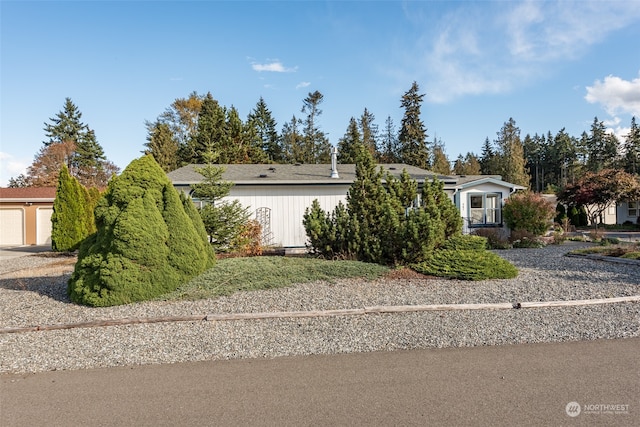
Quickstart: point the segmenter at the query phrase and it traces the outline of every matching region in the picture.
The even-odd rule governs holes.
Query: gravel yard
[[[640,337],[640,303],[617,303],[593,306],[507,310],[449,311],[347,316],[318,318],[158,323],[0,334],[0,371],[17,373],[204,360],[424,348],[470,346],[633,337]],[[640,295],[640,265],[626,265],[562,256],[582,244],[570,242],[564,245],[535,249],[516,249],[495,252],[517,265],[521,274],[515,279],[474,282],[438,279],[416,279],[342,280],[334,284],[320,282],[279,289],[238,293],[228,297],[198,301],[150,302],[107,308],[89,308],[70,303],[66,294],[66,284],[73,259],[27,256],[0,262],[0,328],[84,322],[93,320],[258,312],[346,309],[385,305],[407,305],[524,302],[607,298]]]

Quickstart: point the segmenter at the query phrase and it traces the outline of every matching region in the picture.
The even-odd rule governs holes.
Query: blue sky
[[[425,96],[421,114],[430,136],[441,139],[451,160],[468,151],[479,153],[486,136],[491,140],[510,117],[514,118],[523,135],[566,129],[574,137],[589,129],[595,115],[619,135],[624,135],[633,115],[640,119],[640,8],[637,1],[534,1],[530,2],[348,1],[227,2],[219,1],[173,2],[164,1],[42,2],[0,1],[1,34],[0,99],[0,186],[27,169],[45,139],[43,124],[62,110],[65,97],[70,97],[83,114],[82,120],[93,129],[108,158],[122,168],[142,153],[146,139],[145,120],[153,120],[177,98],[209,91],[223,106],[235,106],[244,119],[262,95],[280,128],[294,115],[301,117],[302,100],[316,89],[324,95],[320,125],[334,145],[345,133],[350,117],[360,117],[365,107],[374,114],[380,129],[389,115],[399,128],[402,112],[400,98],[416,80]]]

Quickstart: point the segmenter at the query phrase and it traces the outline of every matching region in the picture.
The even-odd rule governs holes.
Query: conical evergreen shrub
[[[131,303],[150,299],[174,290],[180,285],[211,267],[216,259],[208,242],[202,224],[189,214],[185,199],[181,199],[164,172],[151,156],[145,156],[132,162],[119,177],[113,178],[95,210],[97,232],[84,242],[80,248],[78,261],[69,282],[68,291],[72,300],[78,303],[95,306],[107,306]]]
[[[85,238],[95,231],[95,224],[93,214],[95,203],[93,197],[85,187],[74,177],[69,172],[68,167],[64,164],[59,174],[55,200],[53,206],[51,239],[52,237],[52,250],[59,252],[72,251],[76,250]]]

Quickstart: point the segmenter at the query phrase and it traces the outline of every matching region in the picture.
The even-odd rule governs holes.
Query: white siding
[[[42,245],[51,244],[51,233],[52,229],[51,218],[53,212],[53,208],[38,208],[37,213],[37,228],[36,232],[37,234],[37,243],[35,244]]]
[[[0,209],[0,245],[24,245],[25,243],[24,237],[25,233],[25,214],[23,209],[19,208],[11,208],[7,209]]]
[[[318,199],[322,208],[326,211],[332,211],[340,201],[346,204],[346,194],[350,185],[315,185],[293,186],[270,186],[266,185],[254,186],[233,186],[230,193],[226,200],[238,200],[243,206],[248,207],[254,218],[255,211],[260,208],[269,208],[271,212],[271,230],[273,237],[272,243],[277,246],[288,247],[304,247],[307,240],[305,231],[302,222],[305,210],[310,207],[314,199]]]

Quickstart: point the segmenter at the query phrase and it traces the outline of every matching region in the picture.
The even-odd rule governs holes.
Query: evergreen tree
[[[243,230],[243,226],[249,221],[249,214],[247,208],[243,207],[238,200],[228,201],[223,200],[229,193],[234,183],[221,179],[225,169],[209,164],[195,170],[204,177],[200,184],[192,184],[193,195],[206,204],[199,210],[206,232],[209,237],[209,241],[216,251],[224,252],[234,250],[233,243]]]
[[[636,123],[635,115],[631,120],[631,124],[629,132],[626,136],[623,148],[624,152],[622,163],[623,168],[627,173],[634,174],[640,174],[640,128]]]
[[[284,161],[290,163],[302,163],[304,156],[303,137],[299,129],[302,122],[293,115],[291,121],[284,124],[281,134],[281,143]]]
[[[75,147],[68,164],[70,173],[78,178],[84,186],[105,186],[112,175],[118,172],[118,168],[113,163],[108,161],[101,146],[98,142],[94,131],[81,121],[82,114],[70,98],[66,98],[64,108],[54,118],[50,118],[51,123],[45,123],[44,131],[49,141],[44,141],[45,148],[55,144],[68,144],[73,143]]]
[[[481,175],[481,166],[479,160],[475,154],[471,152],[467,152],[465,156],[459,155],[455,163],[453,173],[457,175]]]
[[[440,140],[435,137],[431,149],[432,156],[431,165],[431,170],[437,174],[446,175],[451,175],[451,164],[446,154],[444,145],[441,140]]]
[[[353,116],[350,120],[349,125],[345,134],[338,142],[338,161],[343,164],[347,164],[356,163],[357,151],[357,147],[362,144],[362,139],[361,134],[358,128],[358,124]]]
[[[595,117],[591,127],[591,132],[586,141],[586,152],[587,154],[586,169],[592,172],[598,172],[604,169],[615,168],[617,164],[618,150],[619,142],[613,134],[608,133],[604,124]]]
[[[62,143],[66,141],[72,141],[76,144],[83,137],[87,130],[87,126],[81,120],[82,114],[70,98],[67,97],[62,111],[58,112],[55,117],[49,119],[52,123],[45,123],[44,131],[48,140],[42,143],[46,146],[56,143]]]
[[[425,94],[419,94],[419,89],[418,84],[414,81],[411,88],[403,95],[401,102],[401,107],[405,109],[398,138],[400,159],[404,163],[425,169],[429,169],[429,152],[427,144],[427,137],[426,128],[420,117],[421,113],[421,105]]]
[[[153,156],[156,161],[162,168],[165,172],[169,172],[178,168],[179,164],[178,150],[179,148],[178,142],[167,123],[163,123],[157,120],[153,123],[145,122],[148,132],[147,139],[147,143],[144,144],[147,148],[144,153]]]
[[[362,136],[362,143],[369,151],[375,160],[380,159],[380,154],[378,151],[378,128],[375,122],[375,116],[366,108],[358,121],[358,125],[360,133]]]
[[[566,133],[565,128],[563,128],[554,136],[553,144],[550,150],[551,167],[553,168],[553,173],[555,185],[559,188],[563,188],[577,179],[577,141]]]
[[[480,159],[479,160],[482,174],[487,175],[495,175],[499,174],[498,161],[498,157],[492,145],[487,137],[484,142],[482,150]]]
[[[302,112],[307,114],[306,118],[303,123],[303,149],[302,158],[300,159],[301,163],[328,163],[330,160],[330,151],[331,147],[329,141],[324,132],[321,131],[317,120],[322,113],[322,111],[319,107],[323,100],[323,96],[318,90],[307,95],[303,102]]]
[[[382,145],[382,150],[380,160],[383,163],[399,163],[399,152],[398,141],[396,132],[394,124],[392,119],[389,115],[385,122],[385,126],[383,134]]]
[[[82,186],[76,178],[71,176],[67,167],[63,165],[59,175],[51,220],[52,224],[51,236],[52,240],[52,250],[60,252],[73,251],[95,230],[95,223],[93,214],[94,202],[86,188]]]
[[[281,163],[285,161],[285,157],[281,146],[280,141],[276,128],[276,122],[262,97],[261,96],[258,102],[247,118],[247,125],[251,127],[254,131],[257,139],[257,144],[266,155],[267,159],[272,162]]]
[[[526,162],[524,156],[524,150],[520,138],[520,130],[516,125],[514,120],[511,117],[503,126],[497,134],[498,138],[495,143],[499,150],[500,160],[500,174],[505,181],[528,187],[530,180],[525,168]]]
[[[226,163],[222,158],[227,155],[221,152],[221,144],[225,136],[225,128],[226,110],[212,97],[211,93],[207,93],[202,102],[202,106],[198,118],[197,133],[193,147],[192,157],[188,159],[189,163],[203,164],[213,161],[221,163]]]
[[[203,233],[185,211],[182,201],[164,172],[151,156],[145,156],[130,163],[121,175],[111,180],[107,192],[100,200],[95,210],[97,232],[84,241],[80,247],[77,264],[69,282],[69,295],[74,302],[95,306],[105,306],[123,304],[151,299],[172,290],[214,265],[215,257],[207,241],[202,239]]]

